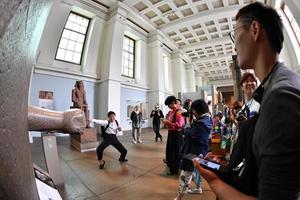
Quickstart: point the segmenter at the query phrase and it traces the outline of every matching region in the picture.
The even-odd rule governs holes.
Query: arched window
[[[90,19],[88,18],[73,12],[70,12],[70,13],[62,33],[59,44],[57,50],[55,59],[76,64],[81,64],[82,56],[86,39],[87,32],[89,27]]]

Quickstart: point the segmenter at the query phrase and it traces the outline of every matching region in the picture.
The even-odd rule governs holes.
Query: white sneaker
[[[139,138],[138,143],[142,143],[142,142]]]
[[[137,142],[137,141],[133,139],[132,141],[135,145]]]
[[[201,187],[199,188],[195,188],[191,189],[193,188],[188,189],[188,193],[193,194],[202,194],[203,192]]]

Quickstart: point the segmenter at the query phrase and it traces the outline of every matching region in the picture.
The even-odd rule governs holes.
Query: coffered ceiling
[[[234,50],[234,46],[229,37],[228,33],[234,28],[236,23],[235,16],[238,10],[247,4],[254,2],[256,0],[123,0],[121,2],[127,5],[133,11],[145,20],[147,20],[152,26],[161,31],[183,52],[188,56],[190,60],[195,66],[195,70],[200,72],[211,81],[226,82],[232,80],[231,72],[229,66],[232,62],[232,55],[235,54]],[[117,1],[110,1],[111,4]]]

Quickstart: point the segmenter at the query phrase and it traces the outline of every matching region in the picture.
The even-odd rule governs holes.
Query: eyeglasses
[[[229,36],[233,43],[235,43],[235,34],[236,30],[237,30],[242,27],[246,25],[243,25],[245,24],[241,25],[235,28],[231,31],[229,32]]]

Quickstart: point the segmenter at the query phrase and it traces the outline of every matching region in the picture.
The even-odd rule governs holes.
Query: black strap
[[[105,133],[108,128],[110,123],[108,120],[108,123],[104,130]]]
[[[174,112],[173,117],[173,123],[176,123],[176,113],[180,110],[178,109]]]

